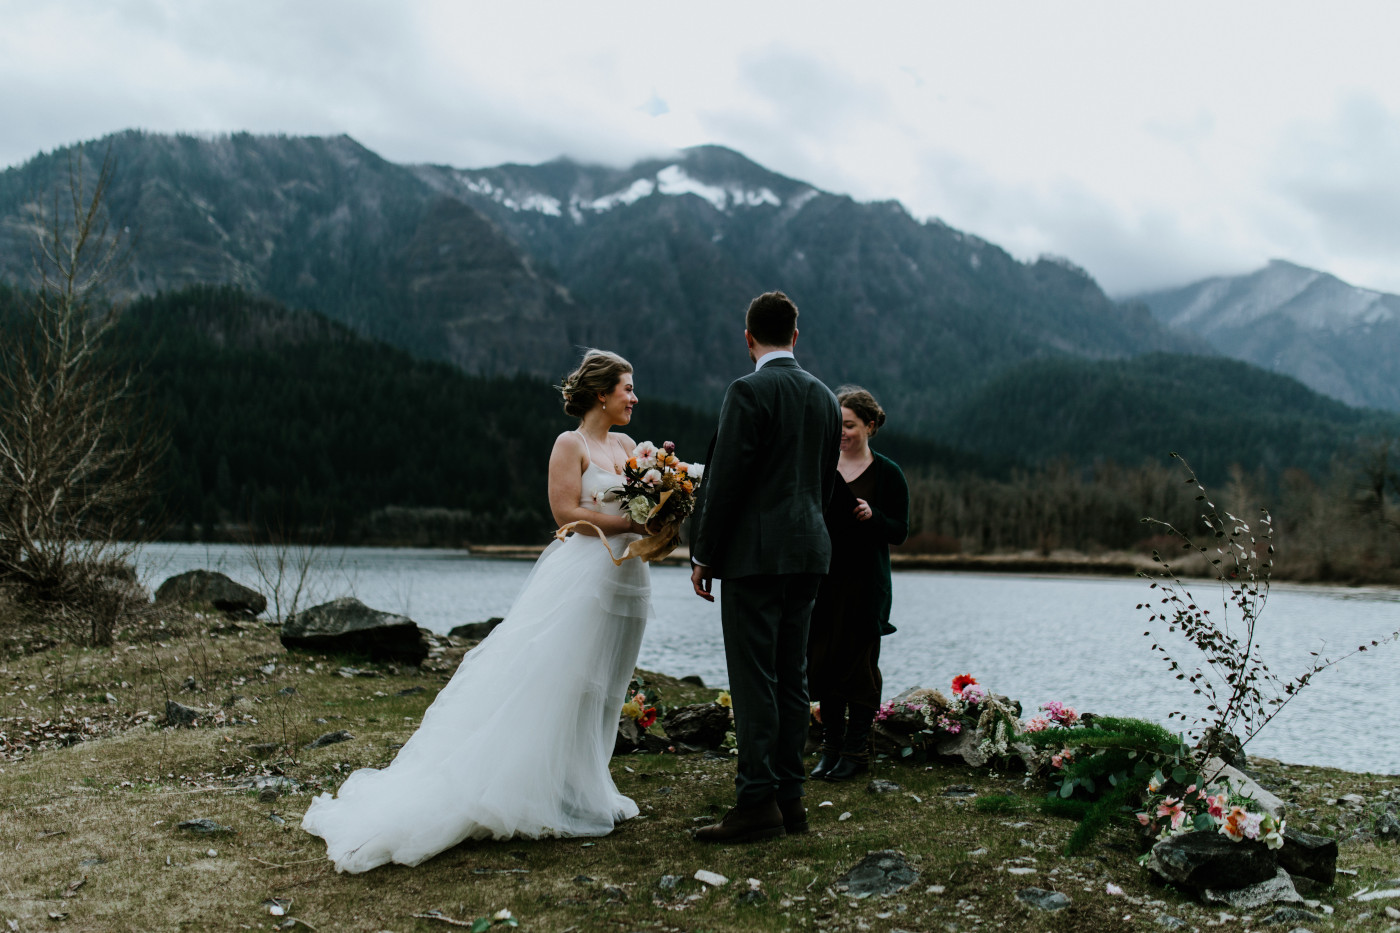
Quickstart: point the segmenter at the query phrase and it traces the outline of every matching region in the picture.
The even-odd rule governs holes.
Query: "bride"
[[[604,835],[639,812],[635,803],[618,792],[608,769],[620,709],[635,665],[649,607],[649,568],[638,559],[615,566],[608,552],[586,528],[543,552],[506,617],[480,645],[470,651],[423,717],[421,725],[386,769],[358,769],[342,784],[336,797],[323,793],[313,800],[302,821],[303,829],[326,840],[328,856],[339,871],[363,872],[389,861],[414,866],[466,839]],[[607,535],[613,551],[619,553],[643,530],[603,496],[621,482],[620,472],[635,444],[612,427],[629,424],[636,401],[631,364],[613,353],[592,350],[562,386],[565,412],[581,420],[578,429],[559,435],[550,456],[548,485],[550,509],[559,525],[585,518]]]

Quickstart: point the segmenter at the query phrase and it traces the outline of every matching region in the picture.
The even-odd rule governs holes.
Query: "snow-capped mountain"
[[[702,146],[616,169],[567,161],[479,168],[392,164],[348,137],[182,136],[126,132],[86,147],[84,159],[110,150],[117,162],[106,205],[111,217],[137,231],[127,292],[144,295],[197,283],[231,283],[295,306],[310,307],[371,336],[482,375],[518,372],[558,379],[586,345],[614,348],[634,361],[656,397],[713,405],[746,364],[741,335],[743,309],[760,292],[781,287],[801,306],[802,360],[829,383],[858,382],[876,392],[904,431],[934,430],[949,406],[1007,367],[1049,355],[1113,360],[1151,351],[1188,352],[1204,345],[1157,324],[1141,306],[1119,306],[1082,270],[1063,260],[1019,261],[995,245],[941,223],[915,219],[897,202],[862,203],[773,172],[724,147]],[[59,150],[0,173],[0,278],[21,281],[28,270],[29,198],[64,182],[69,150]]]
[[[1221,353],[1294,377],[1313,389],[1353,405],[1400,410],[1400,296],[1353,286],[1327,273],[1275,259],[1262,269],[1246,275],[1212,278],[1185,286],[1137,296],[1162,323],[1201,336]]]

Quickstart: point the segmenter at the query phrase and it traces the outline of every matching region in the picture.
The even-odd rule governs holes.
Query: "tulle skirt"
[[[389,861],[413,866],[467,839],[604,835],[639,812],[635,803],[618,792],[608,769],[625,690],[633,674],[648,611],[650,590],[647,565],[634,559],[615,567],[597,538],[576,535],[545,549],[507,616],[479,646],[471,650],[425,714],[419,728],[386,769],[357,769],[334,796],[324,793],[313,800],[302,821],[303,829],[324,839],[338,871],[363,872]],[[634,536],[622,535],[608,539],[618,554]]]

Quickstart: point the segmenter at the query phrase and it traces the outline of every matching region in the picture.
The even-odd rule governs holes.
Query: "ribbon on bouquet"
[[[592,528],[608,552],[615,566],[633,557],[648,562],[659,560],[669,555],[680,543],[680,531],[681,519],[672,517],[653,528],[653,523],[657,514],[670,496],[671,491],[667,490],[662,495],[659,502],[652,509],[644,526],[648,534],[640,539],[630,542],[620,557],[614,554],[604,532],[598,526],[587,520],[579,520],[565,524],[556,530],[555,539],[562,541],[580,525]]]

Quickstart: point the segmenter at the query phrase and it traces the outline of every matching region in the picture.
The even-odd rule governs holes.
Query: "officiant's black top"
[[[889,622],[892,598],[889,546],[902,543],[908,535],[909,494],[903,473],[892,460],[872,451],[875,460],[857,477],[847,484],[839,476],[825,515],[833,547],[830,572],[823,581],[813,611],[809,637],[809,688],[814,697],[846,700],[868,706],[878,706],[881,689],[878,661],[879,638],[896,630]],[[864,499],[873,511],[870,518],[862,522],[853,516],[857,499]]]

